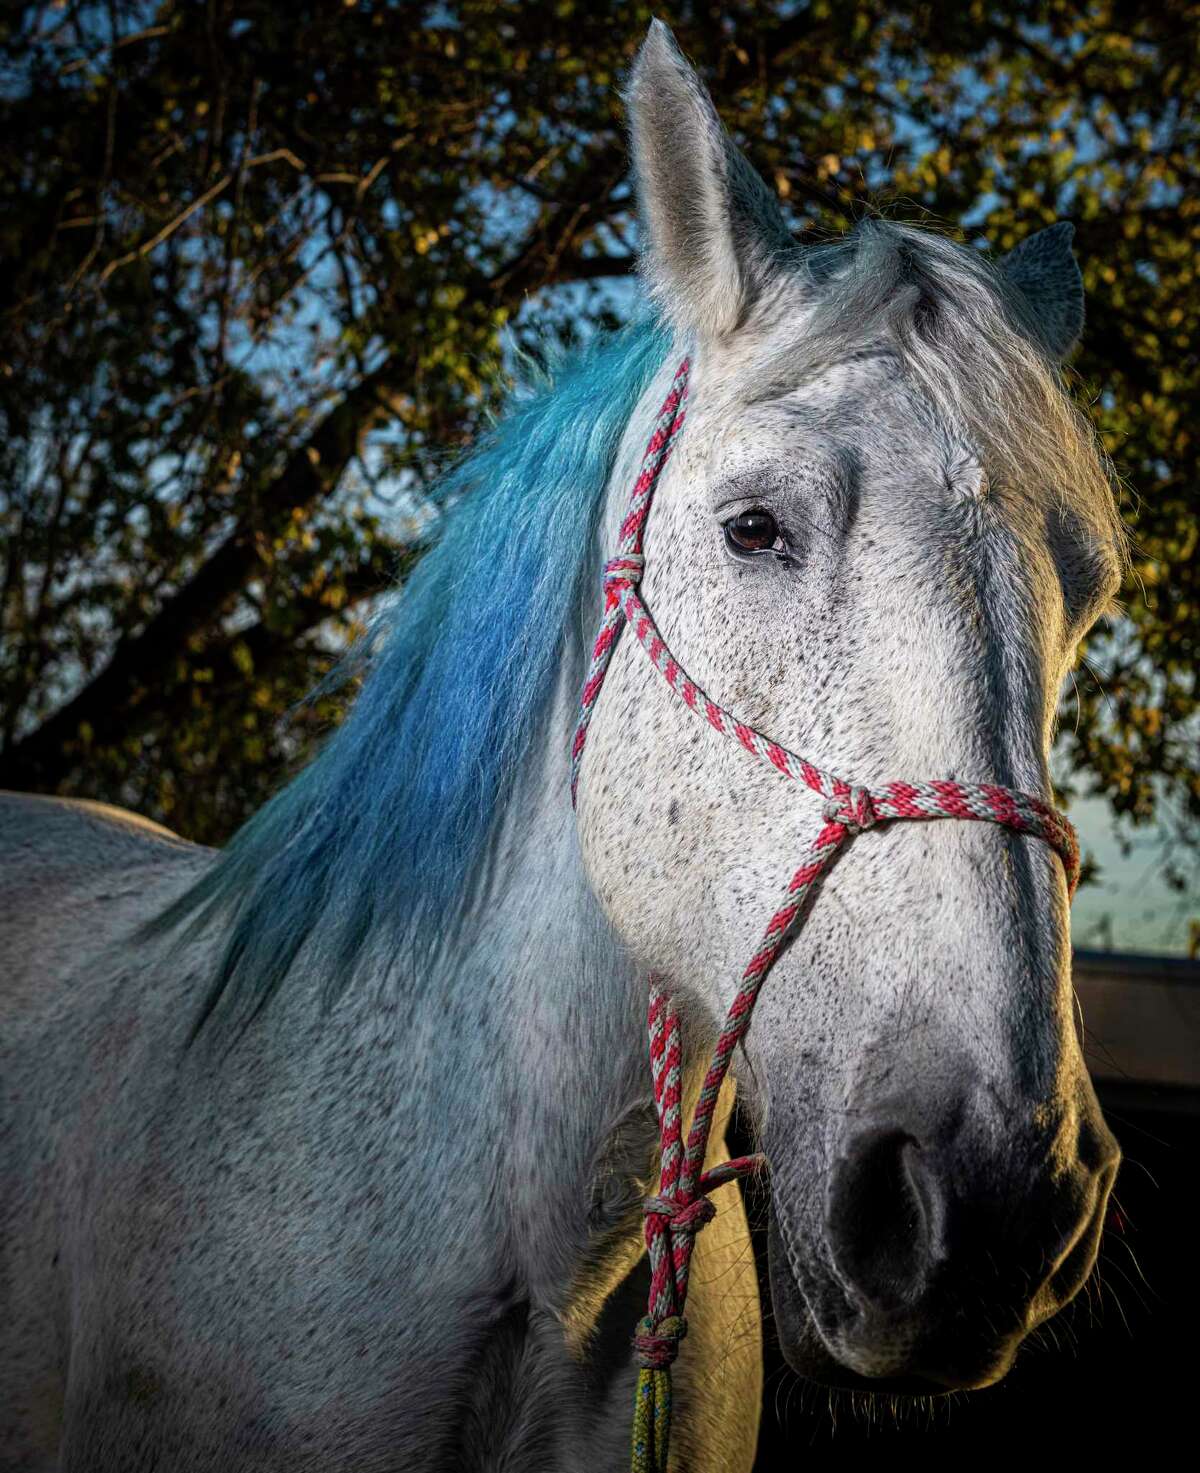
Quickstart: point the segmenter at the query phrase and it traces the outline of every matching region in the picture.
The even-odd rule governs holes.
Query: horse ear
[[[669,27],[655,19],[636,58],[627,92],[640,219],[647,237],[640,266],[651,295],[680,328],[715,337],[737,326],[770,277],[774,259],[794,246],[776,198],[726,134],[707,91],[678,48]]]
[[[999,262],[1000,270],[1011,284],[1017,287],[1029,306],[1032,325],[1047,349],[1058,359],[1064,359],[1078,341],[1084,325],[1084,290],[1082,277],[1072,249],[1074,226],[1068,222],[1059,222],[1030,236]]]

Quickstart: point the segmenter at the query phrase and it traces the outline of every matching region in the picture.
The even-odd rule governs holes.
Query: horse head
[[[1066,226],[1050,227],[998,262],[935,233],[867,219],[842,241],[797,245],[772,194],[728,138],[704,89],[663,26],[655,24],[635,64],[629,99],[646,283],[667,322],[692,362],[687,426],[661,476],[646,534],[643,591],[673,654],[705,691],[772,739],[868,786],[896,779],[949,779],[1047,794],[1056,698],[1079,641],[1117,589],[1123,549],[1110,486],[1092,434],[1063,390],[1059,365],[1082,329],[1082,289]],[[1067,884],[1048,845],[989,823],[881,823],[857,838],[823,879],[804,923],[764,986],[738,1075],[772,1169],[771,1287],[785,1356],[805,1376],[878,1390],[983,1386],[1005,1374],[1023,1337],[1072,1298],[1090,1273],[1119,1156],[1084,1066],[1072,1011]],[[823,821],[821,802],[690,719],[629,638],[617,645],[581,767],[577,818],[587,874],[610,919],[638,961],[669,979],[693,1038],[713,1035],[775,901]],[[624,508],[628,452],[610,485],[608,541]]]

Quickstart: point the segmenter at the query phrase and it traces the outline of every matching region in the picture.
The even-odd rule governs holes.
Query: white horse
[[[8,1113],[0,1158],[0,1468],[125,1473],[137,1470],[618,1469],[628,1460],[632,1333],[646,1294],[640,1207],[655,1149],[644,1036],[645,971],[662,973],[680,1005],[692,1072],[703,1059],[773,900],[822,822],[820,804],[690,718],[629,638],[619,644],[592,722],[573,815],[567,751],[600,576],[653,415],[685,350],[692,359],[689,421],[658,487],[646,538],[645,596],[673,650],[712,696],[789,747],[864,782],[944,776],[1044,793],[1056,695],[1078,641],[1117,587],[1122,547],[1113,501],[1092,437],[1062,391],[1056,365],[1082,327],[1082,290],[1065,226],[1040,232],[999,264],[934,234],[868,221],[843,242],[801,250],[662,26],[640,51],[629,96],[648,285],[663,321],[598,346],[505,420],[451,475],[447,527],[371,640],[361,695],[323,753],[219,855],[97,805],[13,796],[2,806],[2,1049]],[[988,824],[882,824],[849,846],[766,985],[739,1067],[739,1085],[771,1166],[771,1295],[785,1355],[802,1376],[889,1393],[983,1386],[1004,1374],[1024,1336],[1074,1295],[1090,1271],[1118,1158],[1083,1065],[1072,1016],[1066,887],[1047,846]],[[697,1471],[751,1468],[761,1396],[760,1315],[747,1226],[734,1185],[697,1244],[677,1386],[673,1466]]]

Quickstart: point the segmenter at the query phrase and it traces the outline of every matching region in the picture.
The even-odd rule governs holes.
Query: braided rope
[[[628,510],[620,528],[618,553],[605,568],[605,609],[582,690],[580,715],[572,745],[571,794],[575,801],[579,769],[588,727],[624,618],[619,594],[623,578],[639,579],[644,561],[642,554],[643,533],[657,481],[668,460],[685,420],[689,360],[684,359],[676,372],[670,390],[660,410],[645,452],[641,468],[631,493]]]
[[[951,818],[991,822],[1045,841],[1062,859],[1071,897],[1079,879],[1080,857],[1077,836],[1067,817],[1037,797],[994,784],[966,784],[948,780],[888,783],[876,788],[853,784],[779,745],[710,698],[674,659],[638,592],[644,568],[643,535],[654,491],[685,420],[690,362],[682,360],[656,421],[621,529],[617,555],[605,566],[605,608],[582,691],[580,715],[573,740],[571,790],[574,803],[587,732],[618,637],[627,625],[659,673],[691,712],[788,780],[801,782],[824,799],[824,823],[790,882],[740,980],[700,1090],[685,1141],[682,1128],[682,1047],[677,1012],[659,977],[651,976],[648,1022],[650,1059],[660,1138],[659,1192],[643,1201],[651,1283],[647,1316],[640,1321],[633,1343],[638,1369],[632,1452],[632,1473],[666,1473],[671,1419],[670,1369],[687,1328],[684,1312],[694,1236],[715,1214],[707,1195],[717,1187],[764,1168],[762,1154],[733,1159],[704,1172],[703,1167],[714,1112],[734,1051],[748,1028],[760,987],[801,920],[818,881],[852,839],[883,821]]]

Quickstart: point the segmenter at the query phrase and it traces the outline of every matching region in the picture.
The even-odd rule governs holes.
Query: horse
[[[5,798],[0,849],[4,1088],[0,1466],[6,1470],[595,1469],[625,1466],[635,1365],[629,1339],[647,1288],[641,1209],[655,1157],[655,1114],[646,1072],[646,971],[666,980],[683,1028],[688,1097],[773,897],[823,821],[818,800],[690,719],[629,638],[617,645],[593,716],[572,810],[569,748],[600,579],[653,418],[685,352],[691,371],[687,424],[657,485],[642,590],[679,658],[706,690],[782,743],[868,783],[910,774],[1047,792],[1056,698],[1078,642],[1116,593],[1124,550],[1109,474],[1060,369],[1083,327],[1082,283],[1065,224],[1042,229],[1000,260],[928,229],[866,217],[845,238],[799,244],[667,30],[656,22],[637,55],[627,93],[649,312],[560,365],[445,474],[441,538],[383,610],[351,668],[362,684],[322,751],[217,853],[116,808],[28,794]],[[893,1396],[983,1387],[1004,1376],[1026,1336],[1076,1295],[1092,1269],[1119,1156],[1084,1066],[1073,1017],[1067,885],[1049,847],[995,824],[880,824],[847,846],[765,986],[736,1063],[740,1103],[770,1165],[769,1290],[783,1355],[803,1378]],[[742,1198],[729,1183],[694,1251],[686,1341],[676,1367],[674,1469],[749,1470],[761,1403],[763,1314]],[[717,1159],[733,1099],[725,1088],[710,1147]]]

